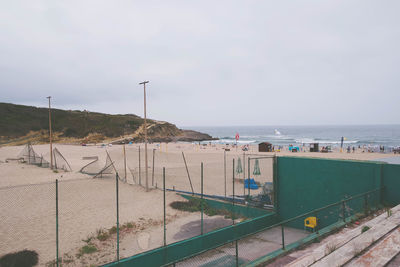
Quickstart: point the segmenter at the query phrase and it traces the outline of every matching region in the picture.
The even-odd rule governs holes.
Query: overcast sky
[[[143,88],[137,83],[148,79],[148,117],[171,122],[179,126],[252,125],[371,124],[400,123],[400,1],[335,0],[331,1],[71,1],[27,1],[2,1],[0,12],[0,102],[47,106],[46,96],[51,95],[56,108],[89,110],[110,113],[133,113],[143,116]]]

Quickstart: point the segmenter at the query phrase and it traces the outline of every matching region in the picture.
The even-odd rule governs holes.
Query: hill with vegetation
[[[126,142],[130,141],[139,142],[144,140],[143,118],[132,114],[123,114],[113,115],[95,112],[72,110],[51,109],[53,137],[55,142],[75,143],[82,142],[91,142],[96,143],[105,141],[110,142]],[[49,113],[47,108],[43,108],[5,103],[0,103],[0,144],[22,144],[28,142],[41,143],[48,142],[49,118]],[[182,130],[170,123],[148,119],[148,137],[150,142],[195,141],[211,140],[213,138],[207,134],[186,130]]]

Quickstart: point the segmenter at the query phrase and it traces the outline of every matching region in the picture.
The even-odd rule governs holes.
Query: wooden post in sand
[[[50,168],[53,169],[53,163],[52,146],[52,134],[51,117],[51,96],[49,96],[45,98],[48,98],[49,106],[49,132],[50,148]]]
[[[126,155],[125,142],[123,145],[124,162],[124,166],[125,176],[125,182],[127,178],[127,170],[126,159]]]
[[[29,141],[28,144],[28,164],[30,164],[30,160],[31,156],[29,155],[31,155],[30,150],[31,152],[31,146]]]
[[[141,185],[141,149],[139,145],[139,150],[138,152],[139,156],[138,154],[139,160],[139,185]]]
[[[150,82],[148,81],[144,81],[138,84],[143,84],[144,88],[144,126],[145,144],[145,168],[146,186],[146,191],[149,191],[148,184],[148,170],[147,145],[147,127],[146,108],[146,84]]]
[[[154,177],[155,161],[155,150],[157,149],[153,149],[152,166],[152,186],[154,186]]]
[[[190,176],[188,168],[184,154],[183,150],[182,153],[183,158],[187,173],[188,177],[192,192],[193,195],[194,193],[194,192]]]

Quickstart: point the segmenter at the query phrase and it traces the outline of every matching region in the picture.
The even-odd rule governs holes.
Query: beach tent
[[[310,152],[319,152],[319,143],[311,143],[310,146]]]
[[[258,145],[259,149],[259,152],[272,152],[272,147],[273,147],[271,143],[265,142],[263,142]]]

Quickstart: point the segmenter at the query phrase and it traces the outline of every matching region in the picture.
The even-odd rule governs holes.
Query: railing
[[[216,248],[210,248],[210,250],[200,252],[175,262],[165,264],[168,265],[172,264],[174,266],[177,264],[184,262],[185,266],[195,265],[205,263],[201,260],[209,260],[209,256],[200,257],[204,254],[211,250],[215,250],[219,249],[219,251],[228,250],[232,252],[225,254],[231,256],[232,262],[229,263],[238,266],[244,263],[241,261],[239,256],[240,250],[240,245],[238,245],[238,242],[256,235],[276,227],[281,227],[281,240],[282,250],[286,249],[287,244],[285,241],[285,225],[300,219],[308,216],[313,215],[318,218],[318,214],[328,209],[336,206],[340,207],[341,211],[337,214],[342,221],[346,223],[346,219],[350,216],[346,216],[346,203],[353,200],[364,198],[364,213],[367,213],[368,209],[368,202],[369,196],[373,195],[383,190],[383,187],[375,189],[356,195],[350,197],[313,210],[282,221],[263,228],[255,231],[249,234],[243,235],[236,237],[238,235],[235,233],[233,238],[229,240],[220,246]],[[319,229],[316,229],[316,234],[319,235]],[[230,243],[233,247],[227,248],[227,247]],[[234,225],[231,227],[236,228],[238,225]],[[378,200],[375,205],[378,206],[379,202]],[[194,258],[199,257],[199,260]],[[269,252],[267,251],[263,256]]]

